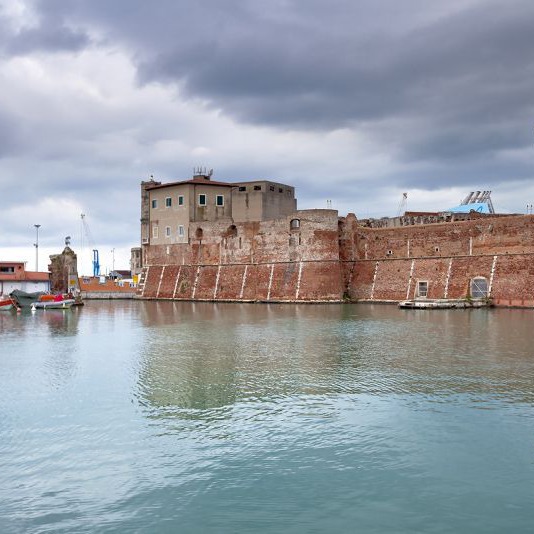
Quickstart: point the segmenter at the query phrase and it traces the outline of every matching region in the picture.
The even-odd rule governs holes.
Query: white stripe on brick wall
[[[242,299],[243,297],[245,287],[247,278],[248,265],[245,265],[245,267],[242,280],[241,289],[239,297],[239,299]]]
[[[303,262],[300,262],[299,267],[297,284],[296,291],[296,295],[295,297],[298,301],[300,290],[301,279],[303,267]]]
[[[444,298],[447,299],[448,297],[448,292],[449,284],[452,268],[453,259],[451,258],[449,262],[449,264],[446,279],[445,289],[444,294]]]
[[[182,266],[179,266],[179,268],[177,276],[175,283],[174,291],[173,292],[173,299],[176,298],[176,294],[178,285],[181,272]]]
[[[411,287],[413,275],[414,268],[415,264],[415,260],[412,260],[411,265],[410,273],[408,283],[407,291],[406,295],[406,299],[409,299],[410,297]]]
[[[267,300],[270,300],[270,296],[272,284],[274,269],[274,264],[271,264],[271,268],[269,282],[267,298]]]
[[[164,275],[165,270],[165,266],[163,266],[162,269],[160,276],[160,279],[158,284],[158,288],[156,294],[156,298],[159,298],[159,295],[162,282]]]
[[[374,294],[375,286],[377,275],[379,263],[378,260],[375,265],[375,269],[374,273],[370,299],[373,300],[374,298]]]
[[[221,265],[219,264],[217,272],[215,285],[214,294],[213,298],[215,299],[217,294],[219,281],[221,268]]]

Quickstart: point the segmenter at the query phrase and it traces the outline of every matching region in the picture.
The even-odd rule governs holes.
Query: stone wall
[[[338,301],[343,298],[344,284],[339,260],[338,217],[336,210],[301,210],[287,217],[267,221],[230,224],[223,221],[211,223],[192,223],[189,229],[190,243],[146,247],[145,255],[147,264],[139,295],[144,298],[210,300],[279,301]]]
[[[335,210],[301,210],[287,217],[269,221],[230,224],[226,222],[195,223],[190,226],[191,243],[147,247],[145,251],[146,265],[139,295],[144,298],[210,300],[275,301],[351,301],[394,302],[414,297],[418,282],[423,281],[428,283],[428,298],[467,298],[470,294],[471,280],[477,276],[487,279],[495,305],[534,307],[534,216],[485,217],[475,220],[394,228],[375,229],[361,227],[353,214],[339,219]]]

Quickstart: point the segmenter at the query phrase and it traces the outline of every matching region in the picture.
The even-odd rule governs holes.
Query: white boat
[[[487,299],[416,299],[414,300],[406,300],[398,303],[398,308],[411,309],[441,309],[464,308],[477,308],[491,306],[491,301]]]
[[[51,300],[43,301],[36,301],[31,304],[31,310],[42,309],[68,309],[75,303],[75,299],[64,299],[66,300],[55,301]]]

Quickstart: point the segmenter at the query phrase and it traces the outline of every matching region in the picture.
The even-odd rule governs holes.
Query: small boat
[[[13,300],[18,308],[30,308],[33,302],[38,301],[41,296],[45,294],[44,292],[40,292],[28,293],[21,290],[16,289],[11,292],[10,296]]]
[[[406,300],[398,303],[398,308],[411,309],[455,309],[474,308],[487,307],[492,305],[491,300],[487,299],[416,299],[414,300]]]
[[[41,300],[31,303],[31,310],[42,309],[68,309],[75,303],[75,299],[63,299],[61,300]]]
[[[71,294],[52,294],[41,292],[29,293],[19,290],[15,290],[11,292],[10,296],[13,300],[16,307],[28,309],[28,308],[37,309],[54,308],[56,309],[69,308],[73,305],[83,305],[81,299],[73,297]]]
[[[8,297],[0,296],[0,311],[6,311],[10,310],[14,308],[14,302],[12,298]]]

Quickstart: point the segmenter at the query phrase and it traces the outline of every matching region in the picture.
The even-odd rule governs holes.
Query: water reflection
[[[78,332],[78,325],[80,313],[82,313],[83,307],[75,307],[65,310],[39,310],[32,312],[28,308],[18,313],[11,311],[0,313],[0,335],[13,335],[17,334],[24,335],[34,330],[39,335],[43,333],[43,328],[46,327],[50,336],[76,336]]]
[[[142,350],[139,389],[140,402],[152,410],[151,417],[172,416],[190,418],[221,417],[220,408],[229,407],[239,402],[253,402],[309,395],[383,394],[434,396],[436,402],[453,401],[455,396],[469,394],[475,403],[484,398],[501,396],[516,401],[534,403],[534,394],[531,385],[534,378],[529,333],[533,312],[513,310],[406,310],[386,306],[338,305],[272,305],[160,302],[143,304],[141,315],[143,323],[150,328]]]
[[[532,403],[534,360],[530,346],[530,333],[534,312],[514,310],[440,311],[407,311],[388,306],[348,305],[256,305],[166,302],[107,302],[89,302],[77,316],[58,317],[33,314],[0,318],[0,523],[5,532],[217,532],[352,532],[356,523],[364,532],[528,532],[533,520]]]

